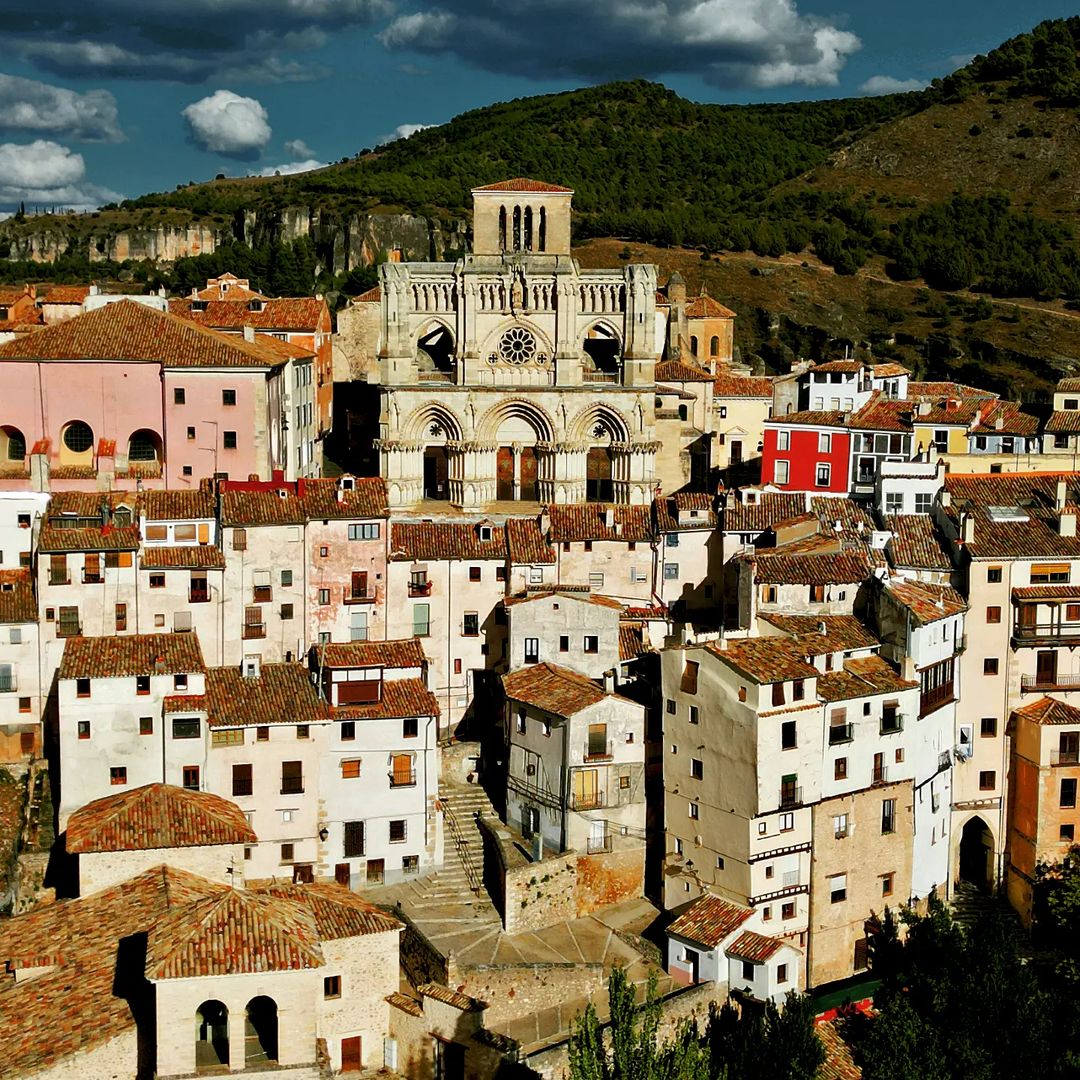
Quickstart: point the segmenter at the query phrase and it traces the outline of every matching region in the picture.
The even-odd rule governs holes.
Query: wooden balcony
[[[1040,623],[1024,625],[1018,623],[1013,626],[1012,643],[1015,648],[1070,646],[1080,645],[1080,624],[1054,623]]]

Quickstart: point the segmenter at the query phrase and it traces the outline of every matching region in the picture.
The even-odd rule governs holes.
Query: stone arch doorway
[[[215,1069],[229,1065],[229,1016],[227,1007],[220,1001],[212,999],[202,1003],[196,1011],[196,1034],[195,1059],[197,1071]]]
[[[415,439],[423,444],[422,473],[422,495],[424,499],[445,500],[450,499],[449,464],[449,443],[461,437],[456,417],[438,403],[431,402],[417,411],[406,425],[403,433],[409,438]]]
[[[528,402],[511,401],[498,406],[486,415],[481,425],[481,431],[492,431],[496,448],[496,498],[501,501],[535,501],[538,497],[539,463],[537,444],[552,439],[552,425],[545,414]]]
[[[973,885],[984,891],[989,891],[993,883],[993,858],[994,844],[992,832],[983,819],[976,815],[968,820],[963,826],[959,847],[959,879]]]
[[[259,996],[249,1000],[245,1015],[245,1067],[259,1064],[274,1063],[278,1062],[278,1009],[275,1001],[267,996]]]

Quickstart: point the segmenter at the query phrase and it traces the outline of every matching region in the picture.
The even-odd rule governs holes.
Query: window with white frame
[[[903,511],[903,494],[898,492],[891,492],[886,494],[885,503],[885,510],[887,514],[901,514]]]
[[[816,468],[816,486],[821,487],[825,487],[829,485],[831,480],[831,465],[824,463],[819,463]]]
[[[788,460],[777,460],[774,465],[774,483],[781,485],[786,485],[789,481],[789,474],[790,468]]]
[[[777,449],[781,451],[786,451],[790,449],[790,432],[786,430],[782,430],[777,433]]]
[[[929,493],[917,493],[914,500],[915,512],[919,514],[927,514],[931,511],[933,496]]]
[[[818,434],[818,451],[827,453],[831,452],[831,434],[823,432]]]

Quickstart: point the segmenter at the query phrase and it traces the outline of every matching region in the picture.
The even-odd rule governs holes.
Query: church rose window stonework
[[[628,504],[648,504],[655,490],[655,362],[665,343],[656,325],[656,267],[634,263],[612,269],[582,270],[570,251],[571,189],[519,179],[474,190],[473,250],[455,263],[384,263],[381,267],[380,386],[380,472],[387,482],[391,507],[400,510],[437,496],[462,509],[479,509],[497,501],[516,500],[566,504],[601,498]]]

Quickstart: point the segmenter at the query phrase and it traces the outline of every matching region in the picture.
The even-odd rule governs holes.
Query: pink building
[[[318,473],[303,430],[286,421],[295,408],[312,404],[312,350],[253,334],[225,335],[140,304],[122,300],[0,345],[0,488],[47,490],[131,489],[138,486],[197,489],[200,479],[222,473],[242,480],[253,474],[267,480],[276,468],[290,478]]]

